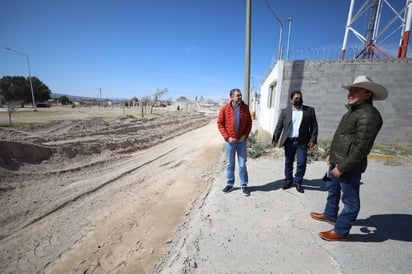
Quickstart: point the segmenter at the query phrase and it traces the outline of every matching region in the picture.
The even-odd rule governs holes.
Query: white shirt
[[[288,136],[288,137],[292,138],[296,138],[299,137],[299,130],[302,120],[303,115],[303,111],[302,107],[298,109],[292,108],[292,122],[293,124],[290,132]]]

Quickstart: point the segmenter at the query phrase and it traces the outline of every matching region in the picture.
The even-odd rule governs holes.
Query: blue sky
[[[7,75],[28,75],[26,57],[4,49],[8,47],[29,55],[32,75],[38,77],[55,93],[84,96],[97,97],[101,88],[103,98],[125,98],[149,96],[155,93],[157,89],[167,88],[170,92],[164,97],[174,99],[184,96],[190,99],[202,96],[206,98],[227,98],[230,89],[236,87],[243,89],[244,81],[246,0],[54,0],[0,0],[0,77]],[[350,0],[252,0],[251,89],[256,90],[277,54],[279,39],[279,24],[272,12],[283,21],[284,43],[286,48],[288,29],[287,17],[292,17],[290,47],[291,56],[304,49],[334,49],[339,55],[343,40]],[[392,42],[397,47],[400,36],[399,30]],[[350,35],[349,45],[360,42]],[[400,6],[406,1],[396,0]]]

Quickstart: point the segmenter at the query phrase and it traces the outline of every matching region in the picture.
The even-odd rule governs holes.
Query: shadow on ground
[[[282,179],[274,181],[262,185],[252,186],[249,187],[249,190],[252,192],[260,191],[265,192],[280,190],[282,190],[282,186],[284,185],[284,181],[285,180]],[[304,190],[315,191],[326,191],[326,186],[325,181],[323,181],[321,177],[320,179],[316,179],[308,180],[304,179],[302,183]]]
[[[395,240],[399,241],[412,242],[412,215],[404,214],[384,214],[380,215],[373,215],[365,219],[359,219],[355,221],[354,226],[361,226],[360,231],[365,234],[350,234],[350,241],[365,242],[382,242],[388,240]]]

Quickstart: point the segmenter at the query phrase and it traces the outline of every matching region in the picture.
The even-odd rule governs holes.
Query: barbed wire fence
[[[339,60],[342,49],[337,47],[324,47],[320,48],[291,48],[289,51],[289,56],[283,56],[282,60],[320,60],[324,59],[333,60]],[[345,59],[354,59],[360,54],[363,49],[363,46],[355,46],[346,48],[345,55]],[[395,45],[380,47],[383,51],[393,58],[398,58],[396,57],[398,50],[399,46]],[[385,59],[377,50],[375,51],[377,59],[381,58]],[[274,58],[278,56],[278,53],[273,54]],[[279,61],[276,58],[275,62]]]
[[[323,60],[336,61],[340,60],[340,57],[342,50],[340,47],[322,47],[318,48],[290,48],[288,56],[283,56],[282,60],[288,61],[301,60]],[[352,47],[347,47],[345,51],[345,55],[344,60],[352,60],[356,59],[363,50],[363,46],[354,46]],[[386,46],[379,47],[392,58],[396,59],[397,54],[399,46],[395,45],[384,45]],[[270,72],[274,67],[279,60],[279,54],[277,50],[272,56],[271,64],[266,73],[265,78]],[[376,50],[376,59],[385,59],[385,57]],[[412,54],[408,54],[408,59],[410,55]]]

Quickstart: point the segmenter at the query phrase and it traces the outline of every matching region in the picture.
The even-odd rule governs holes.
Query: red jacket
[[[252,121],[248,105],[246,105],[242,100],[240,107],[240,122],[239,135],[236,134],[235,125],[235,112],[231,104],[231,100],[230,102],[223,106],[219,113],[217,122],[219,130],[225,141],[230,137],[237,139],[239,139],[241,135],[245,135],[247,140],[252,127]]]

